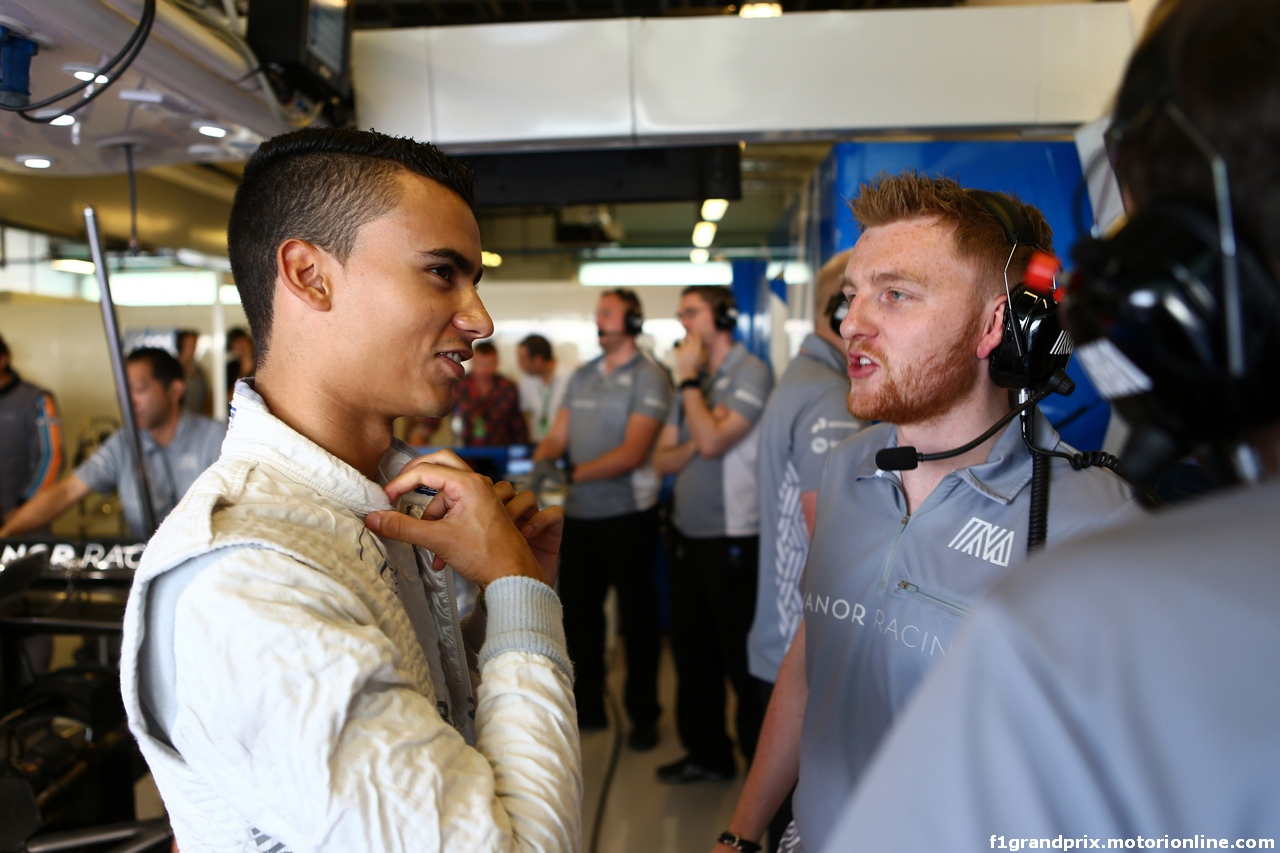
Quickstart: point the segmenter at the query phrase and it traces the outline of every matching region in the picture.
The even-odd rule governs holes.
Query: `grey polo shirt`
[[[141,430],[144,458],[157,525],[173,510],[191,485],[219,456],[226,428],[222,423],[183,411],[180,415],[174,438],[167,447],[160,447],[147,430]],[[139,500],[131,449],[127,444],[124,430],[117,430],[98,451],[75,470],[74,474],[92,490],[101,493],[118,492],[127,524],[135,536],[142,536],[145,527],[143,513]]]
[[[842,806],[890,724],[932,665],[946,658],[966,614],[997,580],[1025,561],[1032,464],[1016,419],[1002,434],[985,462],[949,473],[909,517],[899,475],[878,470],[874,460],[877,450],[898,444],[894,425],[874,425],[838,447],[828,463],[820,488],[816,529],[801,587],[804,605],[808,696],[802,730],[800,777],[794,800],[795,820],[807,850],[822,847]],[[1103,469],[1072,470],[1067,462],[1055,458],[1051,465],[1047,547],[1135,518],[1140,512],[1125,481]],[[1039,446],[1068,450],[1048,423],[1037,414]]]
[[[702,376],[703,396],[711,410],[722,404],[745,417],[752,425],[750,431],[722,456],[712,459],[696,454],[676,476],[673,522],[682,535],[692,538],[740,537],[758,535],[760,515],[757,487],[757,460],[760,437],[759,422],[773,385],[772,375],[768,366],[739,343],[734,345],[714,376]],[[690,440],[681,400],[677,395],[668,423],[679,426],[679,442]]]
[[[749,670],[753,676],[772,683],[802,619],[802,602],[798,586],[809,548],[809,535],[800,502],[801,493],[817,491],[828,456],[838,444],[866,425],[850,415],[845,405],[849,388],[845,354],[815,333],[808,335],[769,399],[762,418],[759,457],[760,532],[758,585],[754,620],[748,639]]]
[[[571,464],[577,465],[597,458],[623,444],[630,415],[639,414],[653,418],[660,423],[666,418],[673,394],[667,373],[639,350],[629,361],[606,374],[603,355],[577,369],[569,381],[562,404],[570,412],[567,450]],[[564,512],[570,517],[584,519],[609,518],[650,509],[657,503],[660,481],[649,458],[638,468],[608,479],[572,484],[566,499]]]
[[[1280,575],[1278,571],[1280,480],[1253,488],[1239,488],[1169,509],[1136,522],[1057,549],[1002,580],[973,613],[947,660],[926,680],[871,762],[854,803],[832,834],[827,851],[989,850],[991,833],[1028,838],[1106,838],[1228,838],[1272,838],[1280,825],[1280,788],[1274,777],[1280,758],[1275,709],[1280,708]],[[924,804],[928,819],[903,820],[903,803]]]

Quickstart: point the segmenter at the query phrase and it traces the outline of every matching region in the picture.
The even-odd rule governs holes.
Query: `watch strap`
[[[729,831],[725,831],[718,836],[717,842],[731,847],[744,853],[759,853],[762,849],[761,844],[743,838]]]

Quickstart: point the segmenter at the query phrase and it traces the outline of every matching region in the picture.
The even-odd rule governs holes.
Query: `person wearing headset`
[[[671,403],[672,391],[666,372],[635,344],[644,320],[636,292],[617,288],[601,295],[596,316],[602,355],[578,368],[572,375],[550,430],[534,453],[536,480],[553,473],[556,460],[568,454],[570,483],[565,505],[566,524],[560,559],[559,580],[568,652],[576,667],[575,694],[580,730],[605,728],[605,623],[603,607],[609,585],[614,585],[625,631],[626,671],[624,702],[631,725],[629,747],[642,752],[657,744],[657,683],[660,637],[653,567],[658,528],[657,506],[660,483],[651,462],[654,445]]]
[[[828,838],[827,851],[987,850],[1032,837],[1153,847],[1268,846],[1279,828],[1280,684],[1273,675],[1280,667],[1280,524],[1280,372],[1280,120],[1280,6],[1272,0],[1167,0],[1156,7],[1122,81],[1108,138],[1130,219],[1111,239],[1081,245],[1064,310],[1085,368],[1134,429],[1121,468],[1146,483],[1189,450],[1206,459],[1208,469],[1241,485],[1049,553],[1003,581],[973,614],[965,634],[917,693]],[[902,809],[906,802],[928,805],[926,821]]]
[[[798,587],[814,526],[818,488],[826,460],[837,445],[867,424],[848,414],[845,403],[848,390],[847,366],[839,329],[846,305],[840,289],[850,249],[833,256],[819,271],[814,289],[815,329],[804,340],[776,387],[762,416],[759,479],[761,517],[759,562],[755,613],[748,639],[748,672],[762,683],[762,707],[768,704],[778,670],[804,612]],[[777,842],[792,817],[788,801],[770,823],[770,839]]]
[[[855,417],[879,421],[833,451],[820,485],[814,534],[802,583],[803,620],[779,672],[755,762],[719,849],[755,850],[762,831],[793,783],[795,822],[781,841],[783,850],[817,850],[829,839],[835,815],[853,788],[886,730],[928,669],[946,658],[966,613],[998,579],[1026,560],[1031,531],[1033,456],[1020,423],[992,431],[1012,413],[1008,385],[992,375],[991,362],[1004,363],[1005,351],[1054,346],[1058,336],[1031,339],[1005,306],[1022,302],[1019,289],[1034,246],[1051,251],[1051,230],[1038,210],[1007,195],[965,189],[953,180],[906,172],[865,184],[851,206],[863,230],[849,257],[842,290],[850,305],[841,326],[849,380],[848,409]],[[1047,545],[1120,522],[1138,511],[1127,484],[1109,471],[1073,471],[1067,461],[1054,459],[1048,473]],[[1051,426],[1031,407],[1031,438],[1039,452],[1067,450]],[[959,451],[911,465],[888,464],[884,451],[911,446],[935,454],[953,448]]]
[[[677,315],[688,335],[675,349],[680,392],[660,439],[654,465],[661,474],[676,474],[672,523],[677,533],[672,578],[672,648],[678,681],[677,726],[686,756],[657,769],[658,779],[666,784],[726,779],[737,774],[732,745],[725,728],[725,678],[731,681],[737,700],[736,728],[739,748],[748,762],[752,759],[761,719],[760,686],[747,669],[746,641],[755,605],[760,513],[757,486],[759,422],[774,382],[769,367],[733,339],[738,313],[733,294],[727,287],[691,286],[683,291]]]

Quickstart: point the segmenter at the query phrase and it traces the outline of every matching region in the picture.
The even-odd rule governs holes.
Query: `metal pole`
[[[109,351],[127,444],[133,450],[137,486],[145,531],[132,531],[149,539],[156,530],[156,522],[142,448],[141,438],[132,407],[117,320],[108,279],[106,261],[94,207],[88,206],[83,210],[90,248],[100,292],[100,298]]]

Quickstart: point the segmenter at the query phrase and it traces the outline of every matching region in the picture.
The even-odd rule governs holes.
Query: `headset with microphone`
[[[989,373],[995,385],[1020,392],[1017,405],[980,436],[956,449],[925,454],[910,446],[883,449],[876,454],[876,465],[882,470],[910,470],[925,462],[950,458],[966,453],[992,437],[1015,417],[1020,417],[1024,443],[1033,456],[1033,467],[1028,552],[1043,546],[1047,532],[1049,457],[1065,458],[1075,470],[1090,466],[1115,467],[1118,459],[1101,452],[1069,454],[1041,449],[1035,443],[1034,417],[1036,405],[1054,392],[1069,396],[1076,387],[1065,371],[1073,348],[1072,336],[1060,324],[1057,305],[1060,292],[1056,286],[1057,260],[1037,243],[1032,225],[1020,207],[1008,196],[970,188],[965,193],[995,218],[1011,246],[1003,271],[1007,301],[1004,310],[1002,339],[989,357]],[[1021,281],[1011,286],[1008,271],[1020,247],[1034,250]]]

